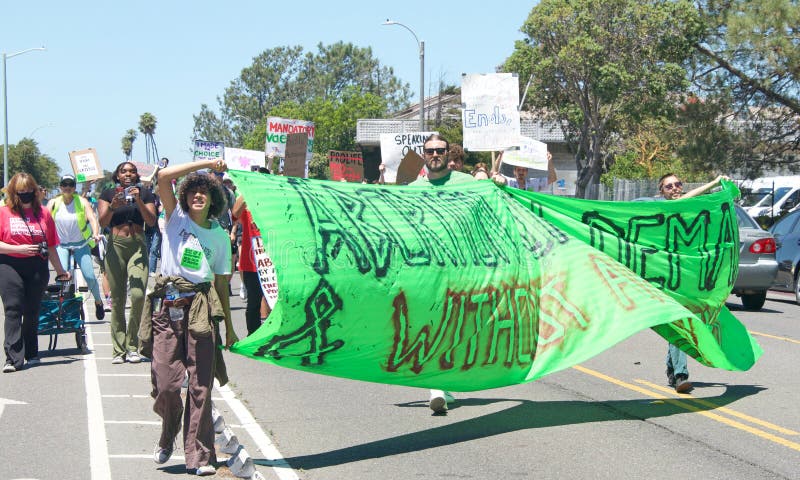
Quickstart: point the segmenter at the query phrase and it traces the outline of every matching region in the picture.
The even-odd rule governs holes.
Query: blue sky
[[[193,119],[203,102],[216,109],[216,98],[262,50],[286,45],[300,45],[314,51],[318,43],[350,42],[361,47],[371,47],[375,56],[412,87],[412,101],[418,100],[419,68],[418,50],[412,35],[402,27],[380,25],[388,18],[409,25],[426,44],[425,73],[427,90],[442,77],[449,84],[460,84],[460,73],[490,73],[512,53],[514,41],[523,38],[519,30],[536,1],[510,1],[491,3],[469,0],[382,2],[361,0],[281,2],[255,1],[139,1],[135,2],[42,0],[4,2],[0,14],[0,51],[8,54],[43,45],[48,50],[31,52],[7,60],[9,143],[14,144],[23,137],[34,137],[43,152],[55,159],[64,172],[71,171],[67,152],[91,147],[96,149],[104,168],[110,170],[124,158],[119,143],[126,130],[137,127],[140,114],[150,111],[159,119],[155,136],[159,154],[179,164],[190,160]],[[140,136],[134,144],[133,159],[145,161],[144,139]]]

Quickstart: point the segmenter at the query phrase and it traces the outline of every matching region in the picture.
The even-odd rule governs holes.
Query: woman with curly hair
[[[226,332],[225,346],[229,347],[239,340],[232,327],[228,291],[231,268],[231,250],[229,237],[216,218],[226,208],[222,184],[211,174],[191,173],[203,168],[210,168],[218,172],[226,171],[225,162],[210,160],[173,166],[161,170],[158,180],[158,190],[165,213],[165,234],[162,240],[162,267],[145,306],[145,312],[153,310],[149,321],[144,316],[139,334],[145,352],[152,348],[151,376],[153,384],[154,410],[162,419],[162,432],[154,453],[154,461],[161,465],[171,457],[183,415],[183,433],[186,471],[200,475],[214,475],[216,461],[213,423],[211,413],[211,392],[215,375],[223,386],[227,382],[218,345],[221,341],[218,328],[220,319],[224,321]],[[184,407],[181,401],[181,389],[185,373],[188,373],[188,388]],[[180,293],[176,299],[165,298],[168,284],[176,287]],[[172,189],[171,180],[186,175],[177,190],[177,198]]]
[[[37,183],[33,177],[26,173],[16,173],[7,184],[5,205],[0,208],[0,286],[0,296],[3,302],[5,318],[5,336],[4,347],[6,358],[3,373],[11,373],[22,369],[26,361],[30,365],[39,364],[37,334],[41,299],[49,279],[48,259],[56,271],[58,280],[67,280],[71,277],[63,268],[55,248],[59,243],[54,221],[49,211],[42,207]]]

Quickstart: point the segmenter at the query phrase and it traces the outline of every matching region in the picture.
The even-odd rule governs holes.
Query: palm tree
[[[157,162],[159,157],[153,135],[156,129],[157,120],[155,116],[149,112],[145,112],[140,116],[139,125],[139,131],[144,134],[145,140],[147,163],[151,163],[151,157],[154,163]]]
[[[133,144],[137,137],[137,132],[133,129],[129,129],[123,137],[121,143],[123,152],[127,161],[130,161],[132,156]]]

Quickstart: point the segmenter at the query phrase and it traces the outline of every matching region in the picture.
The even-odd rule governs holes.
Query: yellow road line
[[[779,426],[771,423],[728,408],[720,406],[710,401],[688,395],[676,394],[672,389],[654,384],[645,380],[639,379],[635,381],[654,389],[670,394],[678,395],[690,401],[744,420],[757,425],[776,431],[785,435],[800,435],[798,432],[788,429]]]
[[[636,391],[652,398],[659,399],[676,407],[698,414],[732,427],[752,434],[762,438],[800,452],[800,443],[790,441],[770,433],[727,418],[717,414],[706,411],[687,402],[682,398],[665,398],[661,395],[650,390],[620,380],[579,365],[571,368],[630,390]]]
[[[793,339],[785,337],[777,336],[769,334],[753,331],[749,330],[748,332],[753,335],[762,336],[766,337],[785,341],[800,344],[800,341]]]

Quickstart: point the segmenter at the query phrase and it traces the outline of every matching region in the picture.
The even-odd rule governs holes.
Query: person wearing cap
[[[76,178],[70,174],[62,176],[59,183],[61,194],[51,199],[47,205],[54,220],[60,243],[56,248],[60,261],[66,269],[70,269],[69,253],[72,248],[74,259],[79,267],[95,302],[95,313],[98,320],[103,320],[105,315],[103,302],[98,281],[95,275],[91,252],[100,237],[99,226],[93,208],[87,199],[76,193]]]

